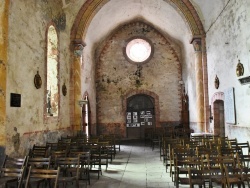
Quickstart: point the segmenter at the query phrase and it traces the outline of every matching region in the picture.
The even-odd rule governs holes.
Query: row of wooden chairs
[[[54,185],[54,187],[58,187],[60,185],[67,186],[68,183],[74,183],[76,187],[79,187],[79,180],[85,179],[89,181],[89,154],[82,155],[84,154],[73,157],[58,157],[53,165],[51,163],[51,157],[44,158],[38,157],[33,158],[26,155],[24,158],[19,159],[6,156],[3,164],[0,170],[1,174],[0,183],[5,185],[6,188],[9,185],[13,184],[17,187],[32,187],[36,184],[38,188],[41,183],[50,185],[52,182]],[[48,181],[48,179],[53,179],[53,181]]]
[[[180,173],[182,168],[181,167],[185,166],[184,174],[188,176],[188,170],[187,166],[192,166],[189,173],[194,173],[192,171],[194,164],[191,165],[191,162],[186,159],[191,158],[205,159],[206,156],[210,156],[210,158],[215,157],[224,156],[228,156],[232,158],[232,159],[236,159],[236,155],[240,160],[238,161],[246,161],[241,163],[244,163],[245,167],[243,169],[243,164],[239,165],[241,170],[245,172],[249,172],[249,166],[245,166],[250,162],[246,159],[249,158],[249,146],[248,142],[244,143],[238,143],[236,139],[231,139],[218,137],[214,137],[206,138],[203,137],[198,139],[196,137],[195,139],[191,137],[190,139],[182,138],[175,138],[175,139],[167,137],[162,137],[162,154],[160,154],[160,157],[163,157],[163,161],[166,166],[166,171],[168,171],[168,167],[170,167],[170,175],[177,186],[178,186],[178,183],[186,183],[184,184],[190,183],[191,186],[190,178],[178,179]],[[229,170],[228,167],[221,163],[219,170],[224,173]],[[199,168],[194,168],[196,170],[204,169],[199,164]],[[186,156],[185,160],[181,160],[181,155]],[[176,164],[180,164],[180,160],[181,161],[185,162],[179,166]],[[240,180],[243,181],[244,177]],[[246,180],[248,183],[250,182]]]
[[[161,154],[162,142],[162,138],[166,138],[165,137],[173,139],[176,138],[184,138],[189,139],[191,134],[193,131],[192,129],[182,128],[177,128],[173,126],[168,126],[170,127],[163,127],[145,128],[144,135],[145,141],[145,145],[148,140],[153,151],[156,145],[157,147],[157,144],[160,148],[160,152]]]
[[[174,168],[174,181],[177,188],[181,184],[188,184],[192,188],[195,184],[206,187],[205,184],[208,183],[209,187],[213,187],[213,184],[219,184],[223,187],[229,187],[234,184],[236,184],[239,186],[245,187],[245,183],[246,181],[249,187],[250,173],[249,167],[243,167],[242,161],[236,161],[234,157],[230,156],[220,156],[222,155],[214,156],[198,157],[193,155],[189,153],[187,149],[185,153],[183,149],[179,154],[177,150],[176,152]]]
[[[60,157],[73,156],[80,152],[90,152],[90,172],[98,173],[98,180],[102,171],[102,166],[105,166],[107,171],[109,160],[112,161],[116,154],[116,150],[120,150],[120,142],[118,142],[118,146],[116,148],[116,141],[114,141],[116,137],[113,135],[103,135],[99,136],[91,137],[72,136],[68,136],[60,138],[56,143],[47,142],[45,146],[38,146],[34,145],[32,149],[30,149],[29,156],[36,157],[41,157],[52,156],[52,164],[55,157],[62,156]]]

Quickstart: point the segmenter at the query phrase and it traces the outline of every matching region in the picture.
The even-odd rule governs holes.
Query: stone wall
[[[234,125],[226,123],[225,130],[226,128],[226,133],[231,139],[236,137],[243,141],[249,140],[250,136],[250,118],[249,114],[250,108],[250,89],[249,85],[241,85],[238,79],[245,77],[250,75],[250,52],[249,54],[250,38],[249,28],[250,20],[249,10],[250,8],[250,2],[247,0],[237,1],[233,0],[221,7],[222,14],[217,14],[217,18],[206,28],[207,32],[208,77],[210,104],[213,105],[213,97],[216,93],[220,92],[224,93],[229,88],[233,87],[235,91],[236,124]],[[236,74],[236,69],[239,59],[244,67],[244,75],[239,77]],[[217,74],[220,82],[220,85],[218,89],[215,88],[214,81]],[[210,125],[213,130],[213,121]]]
[[[125,118],[126,106],[124,109],[122,102],[123,96],[132,91],[143,90],[151,91],[159,96],[159,101],[156,105],[156,108],[159,108],[160,113],[158,114],[160,122],[180,122],[181,114],[181,86],[178,81],[181,80],[181,67],[179,59],[179,49],[173,42],[149,25],[139,21],[130,23],[116,29],[111,36],[104,41],[97,51],[96,80],[97,106],[97,128],[98,132],[101,133],[109,131],[113,131],[115,126],[121,127],[120,130],[121,135],[125,135]],[[137,77],[135,74],[137,70],[137,65],[128,62],[125,58],[123,53],[123,49],[127,40],[133,37],[144,37],[148,39],[152,42],[154,49],[154,53],[152,59],[148,62],[140,66],[142,66],[140,82],[136,82]]]

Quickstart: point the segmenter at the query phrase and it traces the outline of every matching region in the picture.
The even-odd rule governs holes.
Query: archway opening
[[[213,105],[214,119],[214,134],[216,135],[220,135],[222,137],[226,136],[225,135],[225,123],[224,106],[224,101],[222,100],[216,100]]]
[[[145,127],[146,128],[155,127],[155,113],[154,98],[148,95],[142,94],[137,94],[139,95],[134,95],[128,98],[127,100],[126,117],[127,137],[130,138],[144,138]]]

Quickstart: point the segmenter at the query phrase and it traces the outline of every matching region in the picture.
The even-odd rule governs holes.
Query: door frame
[[[124,121],[124,125],[126,126],[126,118],[127,106],[127,102],[128,98],[132,97],[134,95],[147,95],[153,98],[154,99],[155,115],[155,127],[161,127],[160,122],[160,115],[159,100],[159,96],[155,93],[151,91],[147,90],[132,90],[123,95],[122,104],[123,117]],[[126,136],[127,134],[127,128],[126,130]]]

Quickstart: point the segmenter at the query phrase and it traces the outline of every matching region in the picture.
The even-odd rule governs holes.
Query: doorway
[[[216,100],[213,105],[214,117],[214,134],[217,135],[222,136],[220,137],[225,137],[225,123],[224,106],[224,101],[222,100]]]
[[[134,139],[140,139],[144,138],[145,127],[146,128],[155,127],[155,115],[154,98],[148,95],[142,94],[137,94],[139,95],[134,95],[128,98],[127,100],[126,117],[127,137],[127,138]]]
[[[85,96],[84,99],[86,102],[87,103],[83,105],[82,110],[82,127],[83,133],[85,133],[87,137],[91,135],[91,128],[90,124],[91,126],[90,119],[90,106],[88,96]]]

